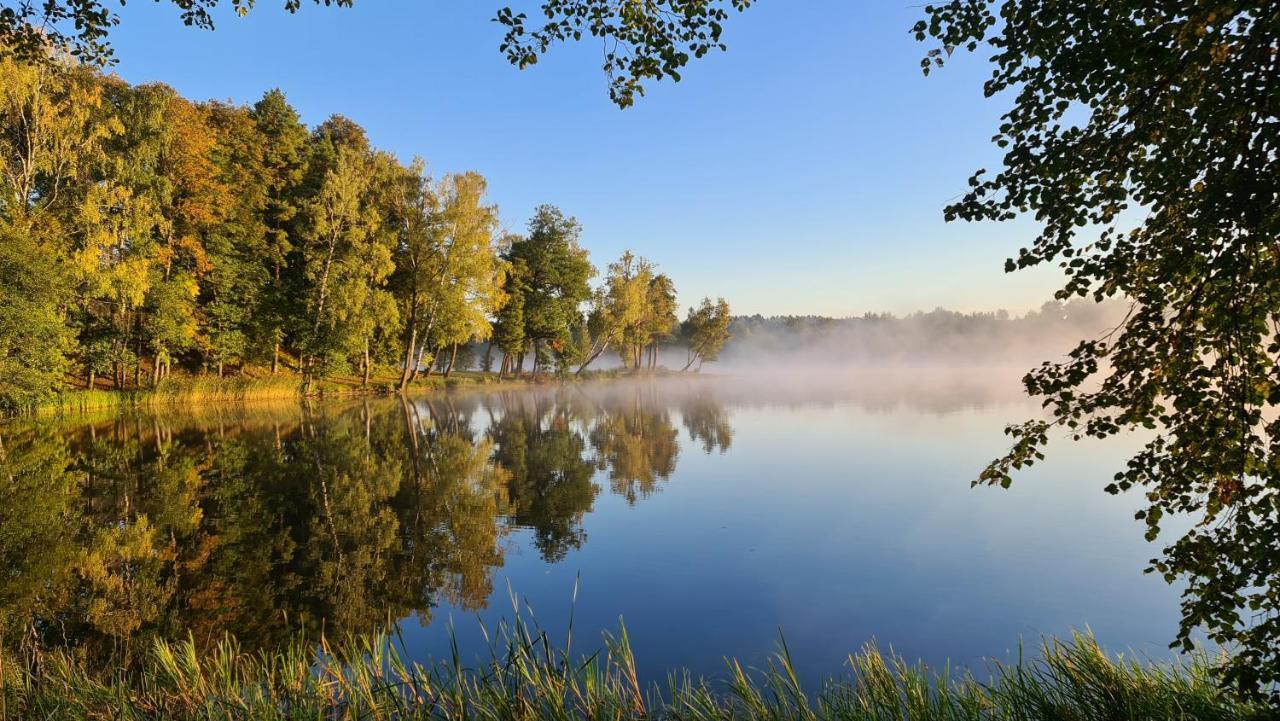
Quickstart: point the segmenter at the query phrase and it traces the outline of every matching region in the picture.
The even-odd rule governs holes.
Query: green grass
[[[158,643],[137,669],[95,673],[69,652],[49,651],[8,657],[0,671],[5,689],[0,719],[92,719],[177,721],[321,719],[332,720],[560,720],[781,721],[785,719],[861,721],[1170,721],[1264,720],[1277,718],[1271,708],[1230,699],[1213,684],[1211,659],[1203,655],[1170,667],[1111,658],[1087,635],[1043,643],[1036,660],[992,667],[990,680],[983,684],[966,674],[938,673],[871,646],[851,656],[844,676],[830,679],[815,696],[805,692],[784,644],[764,669],[749,670],[729,660],[727,680],[712,684],[677,670],[662,687],[642,688],[626,629],[587,656],[575,655],[570,638],[559,644],[519,621],[496,631],[486,659],[475,665],[465,664],[455,646],[451,659],[425,666],[405,661],[387,637],[352,638],[338,645],[302,643],[274,653],[245,653],[230,640],[202,653],[190,642]]]

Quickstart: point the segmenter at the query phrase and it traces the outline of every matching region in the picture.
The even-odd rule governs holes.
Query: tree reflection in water
[[[674,473],[680,449],[671,411],[648,385],[623,385],[589,396],[578,388],[276,407],[208,408],[178,415],[135,414],[96,420],[47,420],[11,424],[0,429],[0,627],[4,644],[68,645],[98,662],[126,662],[148,648],[151,638],[191,636],[203,644],[231,633],[248,649],[277,647],[293,636],[373,632],[411,614],[426,623],[440,600],[467,609],[483,608],[492,593],[492,570],[503,565],[504,537],[514,528],[528,528],[542,558],[556,563],[587,540],[582,524],[604,485],[634,505]],[[708,392],[689,396],[677,409],[690,438],[705,452],[728,449],[733,434],[725,411]]]

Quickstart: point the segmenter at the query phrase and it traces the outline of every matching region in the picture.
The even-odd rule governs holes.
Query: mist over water
[[[1002,311],[983,313],[964,313],[940,309],[899,317],[880,313],[840,319],[802,316],[776,317],[751,316],[736,318],[730,328],[731,337],[714,367],[720,372],[747,373],[755,372],[820,371],[830,374],[853,368],[935,367],[940,368],[1014,368],[1022,371],[1043,361],[1061,358],[1082,340],[1096,338],[1114,328],[1128,308],[1121,302],[1096,303],[1080,300],[1065,303],[1051,302],[1021,316]]]

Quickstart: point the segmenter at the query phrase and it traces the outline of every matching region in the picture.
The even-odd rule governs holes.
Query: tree
[[[440,203],[440,211],[433,224],[438,242],[436,253],[429,264],[437,276],[428,288],[428,300],[423,340],[433,344],[435,351],[427,360],[428,367],[443,348],[452,347],[455,354],[459,344],[486,340],[493,334],[489,316],[501,306],[505,298],[502,292],[504,265],[493,242],[498,223],[497,206],[482,204],[488,183],[477,172],[446,175],[434,192]]]
[[[505,256],[508,263],[520,266],[523,274],[523,295],[524,339],[534,354],[534,367],[553,362],[561,363],[565,357],[563,352],[572,339],[572,328],[581,321],[580,305],[592,295],[588,282],[595,272],[588,259],[588,254],[578,243],[582,227],[574,218],[565,216],[559,209],[549,205],[543,205],[536,209],[534,216],[529,222],[528,234],[512,243]],[[523,367],[522,354],[517,360],[517,372]]]
[[[288,316],[293,310],[284,273],[296,242],[293,233],[302,201],[299,190],[307,168],[306,155],[308,132],[279,89],[267,92],[253,107],[251,113],[261,139],[256,149],[266,195],[261,212],[266,231],[267,250],[261,260],[270,275],[258,321],[258,334],[272,344],[272,373],[278,371],[280,347],[285,337]]]
[[[372,272],[384,279],[392,269],[389,257],[374,250],[378,218],[365,199],[371,170],[369,158],[362,151],[342,145],[337,151],[334,166],[326,172],[317,195],[307,206],[309,233],[301,239],[302,269],[304,275],[308,328],[302,342],[304,356],[302,364],[304,389],[309,390],[315,379],[345,362],[342,351],[349,349],[353,328],[364,330],[353,323],[347,309],[334,302],[335,291],[350,290],[350,284],[363,283],[366,273]],[[372,258],[374,268],[367,265]]]
[[[618,261],[609,265],[603,286],[594,293],[586,325],[591,340],[586,355],[577,372],[581,373],[588,365],[611,347],[617,350],[625,365],[638,368],[638,352],[647,339],[646,323],[649,286],[654,276],[652,264],[626,250]]]
[[[729,325],[732,320],[728,303],[722,298],[713,303],[709,298],[704,298],[699,308],[690,308],[688,315],[681,328],[681,332],[687,347],[687,362],[682,371],[688,371],[696,362],[700,370],[703,362],[716,360],[729,336]]]
[[[416,161],[411,171],[398,182],[394,195],[394,224],[399,234],[397,291],[405,310],[404,355],[400,386],[404,390],[424,363],[430,369],[440,349],[491,336],[490,317],[501,305],[505,297],[502,291],[504,267],[493,241],[498,222],[497,207],[482,203],[488,186],[482,176],[474,172],[448,175],[435,185],[423,174],[421,161]]]
[[[523,356],[527,349],[525,334],[524,300],[527,289],[524,278],[528,275],[523,262],[518,261],[509,265],[504,282],[503,293],[507,300],[499,310],[494,321],[492,343],[499,348],[503,355],[499,373],[500,378],[515,370],[514,358]],[[508,237],[508,248],[513,240]]]
[[[380,211],[389,186],[395,182],[403,170],[389,154],[380,152],[370,156],[364,167],[367,182],[359,205],[364,209],[368,225],[366,235],[352,235],[351,266],[339,279],[334,289],[336,318],[343,326],[342,342],[346,357],[358,356],[363,385],[368,385],[372,366],[371,348],[377,336],[394,336],[399,324],[398,309],[389,285],[389,279],[395,268],[394,255],[397,238],[385,223],[385,215]]]
[[[59,390],[67,369],[66,352],[73,339],[65,320],[65,308],[70,299],[59,267],[46,248],[29,235],[0,222],[0,412],[12,412],[30,407]]]
[[[1009,427],[1013,448],[984,471],[977,483],[1010,485],[1012,472],[1040,460],[1051,429],[1062,428],[1074,439],[1108,437],[1130,428],[1154,429],[1153,437],[1106,490],[1144,489],[1149,505],[1138,514],[1154,541],[1168,515],[1195,519],[1191,529],[1168,544],[1149,570],[1186,582],[1178,642],[1189,648],[1193,630],[1203,625],[1214,642],[1234,648],[1223,679],[1243,692],[1280,682],[1280,427],[1275,410],[1280,401],[1280,254],[1276,249],[1280,226],[1280,121],[1279,67],[1280,20],[1271,8],[1236,2],[1168,2],[1049,3],[1042,0],[954,0],[929,7],[914,33],[939,44],[922,62],[926,73],[954,49],[992,48],[994,68],[985,95],[1011,92],[1012,105],[993,140],[1005,150],[1003,167],[993,176],[977,171],[965,196],[946,208],[946,219],[1005,220],[1031,213],[1043,224],[1039,236],[1005,265],[1009,271],[1056,262],[1068,276],[1057,297],[1126,298],[1131,312],[1111,333],[1081,342],[1064,361],[1045,363],[1023,379],[1029,394],[1042,397],[1051,417]]]
[[[673,332],[679,325],[677,296],[674,283],[670,277],[664,274],[657,274],[649,283],[646,295],[646,312],[644,332],[649,357],[647,366],[651,369],[657,369],[659,346],[670,339]]]

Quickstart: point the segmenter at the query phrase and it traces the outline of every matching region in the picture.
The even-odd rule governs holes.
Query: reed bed
[[[802,684],[784,644],[763,669],[749,669],[729,660],[727,680],[712,683],[683,672],[669,673],[666,683],[643,688],[625,628],[589,655],[574,655],[571,633],[561,644],[519,620],[494,632],[486,657],[469,666],[454,646],[450,659],[424,665],[406,661],[393,637],[352,637],[339,644],[298,642],[279,652],[247,653],[230,639],[202,652],[190,641],[156,643],[145,660],[130,670],[94,671],[65,650],[30,653],[4,659],[1,719],[106,719],[130,721],[440,720],[585,721],[589,720],[752,721],[1049,721],[1212,721],[1276,719],[1275,711],[1263,703],[1235,700],[1213,684],[1211,658],[1202,655],[1173,665],[1151,665],[1111,657],[1088,635],[1043,642],[1034,660],[993,667],[983,683],[968,674],[939,673],[870,645],[849,657],[844,675],[827,681],[814,694]]]

